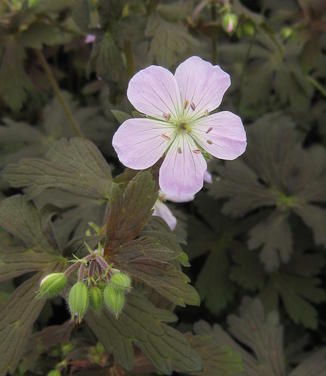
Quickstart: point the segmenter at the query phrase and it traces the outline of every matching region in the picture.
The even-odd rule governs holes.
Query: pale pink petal
[[[204,182],[210,184],[213,182],[212,174],[207,170],[206,170],[204,174]]]
[[[164,220],[172,231],[175,229],[177,222],[176,218],[166,204],[164,204],[161,200],[157,200],[154,206],[153,216],[158,216]]]
[[[232,160],[244,153],[247,144],[246,135],[242,122],[239,116],[227,111],[223,111],[197,120],[192,129],[192,133],[199,145],[214,157],[227,160]]]
[[[180,111],[181,107],[180,94],[176,80],[172,73],[163,67],[153,65],[136,73],[131,79],[128,86],[127,95],[129,100],[138,111],[150,116],[161,119],[175,118]]]
[[[189,58],[179,65],[176,70],[175,75],[180,91],[182,102],[186,108],[184,112],[190,116],[193,114],[196,117],[203,114],[208,111],[210,112],[217,108],[220,104],[224,94],[230,85],[230,76],[218,66],[214,66],[210,63],[196,56],[194,56]]]
[[[202,154],[190,136],[186,134],[179,134],[176,138],[169,149],[160,169],[159,176],[159,182],[161,190],[168,195],[173,197],[179,201],[183,201],[188,199],[199,191],[203,185],[203,177],[204,173],[207,168],[207,164]]]
[[[165,199],[172,202],[179,203],[184,202],[188,202],[194,200],[195,196],[193,194],[187,195],[189,196],[184,196],[181,198],[177,196],[166,194],[165,195]]]
[[[112,140],[112,144],[122,164],[132,169],[145,169],[150,167],[158,161],[162,156],[172,140],[174,129],[172,125],[156,120],[141,118],[127,119],[118,129],[115,133]]]
[[[85,44],[90,44],[95,42],[96,38],[96,36],[92,34],[87,34],[85,38]]]

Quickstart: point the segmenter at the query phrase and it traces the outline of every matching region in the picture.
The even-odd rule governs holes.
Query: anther
[[[206,130],[206,134],[207,134],[213,130],[213,127],[209,127],[207,131]]]
[[[161,134],[161,135],[165,140],[170,141],[171,139],[168,135],[164,134]]]
[[[184,105],[184,110],[188,107],[189,101],[187,100],[185,100]]]
[[[164,113],[163,116],[167,121],[169,121],[171,117],[171,114],[169,113]]]
[[[207,143],[211,145],[212,144],[214,143],[210,140],[207,140]]]
[[[204,111],[204,116],[208,116],[209,112],[207,109]]]
[[[181,147],[180,148],[179,146],[177,150],[179,154],[182,154],[182,150]]]
[[[196,149],[192,151],[194,152],[192,153],[196,154],[200,154],[202,152],[198,149]]]
[[[196,107],[193,101],[192,103],[191,101],[190,106],[193,111],[196,109]]]

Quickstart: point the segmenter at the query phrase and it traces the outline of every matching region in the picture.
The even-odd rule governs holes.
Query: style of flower
[[[167,224],[172,231],[175,229],[177,223],[177,219],[176,218],[168,207],[165,203],[166,199],[167,200],[173,201],[171,199],[162,192],[160,190],[159,195],[159,196],[153,208],[153,216],[157,216],[163,219]]]
[[[159,184],[162,191],[180,201],[184,201],[190,198],[202,188],[204,174],[207,168],[207,164],[203,154],[208,154],[221,159],[232,160],[240,156],[246,150],[246,134],[241,119],[236,115],[228,111],[224,111],[208,115],[220,105],[224,94],[230,85],[230,76],[219,67],[214,65],[195,56],[189,58],[178,66],[174,75],[165,68],[158,66],[151,66],[135,74],[130,81],[127,92],[128,99],[138,111],[146,115],[146,118],[134,118],[126,120],[119,128],[114,135],[112,143],[120,161],[126,166],[132,169],[141,170],[149,168],[165,156],[159,171]]]

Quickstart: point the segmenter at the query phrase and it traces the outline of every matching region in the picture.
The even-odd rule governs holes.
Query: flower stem
[[[239,96],[237,108],[239,112],[240,109],[242,100],[243,92],[243,88],[245,73],[246,67],[248,63],[251,52],[256,38],[256,34],[253,35],[255,36],[252,36],[243,62],[241,71],[239,87]]]
[[[326,98],[326,88],[323,87],[315,78],[310,75],[307,75],[306,77],[309,82]]]
[[[77,136],[82,137],[83,137],[83,135],[81,131],[79,126],[75,120],[65,100],[60,91],[60,89],[55,78],[51,69],[45,58],[43,53],[39,50],[36,50],[36,53],[49,82],[54,92],[54,93],[58,100],[73,130]]]
[[[124,49],[127,65],[128,73],[130,79],[134,74],[135,72],[134,60],[132,46],[130,40],[125,40],[124,43]]]
[[[213,28],[211,37],[212,53],[212,64],[215,65],[216,65],[217,61],[217,30]],[[217,18],[216,9],[216,5],[214,2],[211,7],[211,17],[213,22],[215,22]]]

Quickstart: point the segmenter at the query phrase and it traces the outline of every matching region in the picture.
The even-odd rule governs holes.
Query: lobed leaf
[[[18,164],[7,166],[4,173],[4,178],[8,180],[13,187],[27,187],[29,195],[34,197],[38,195],[48,188],[57,188],[83,196],[90,198],[103,199],[109,197],[111,186],[111,176],[110,169],[102,155],[95,145],[91,142],[80,138],[73,138],[69,141],[65,139],[55,142],[47,154],[47,160],[39,159],[24,159]]]
[[[23,353],[26,349],[28,345],[32,331],[32,327],[40,313],[46,301],[37,298],[37,294],[41,273],[39,273],[21,284],[1,307],[0,312],[0,375],[5,376],[9,372],[14,372]]]
[[[115,361],[127,371],[132,371],[134,364],[134,353],[133,346],[138,347],[146,356],[160,373],[165,374],[171,374],[173,370],[189,373],[195,372],[201,370],[201,361],[197,352],[191,348],[190,344],[185,336],[165,323],[175,321],[176,317],[171,312],[163,310],[157,308],[148,301],[143,294],[134,289],[128,296],[127,303],[118,321],[106,310],[99,316],[89,311],[85,320],[97,337],[105,347],[108,352],[113,352]]]

